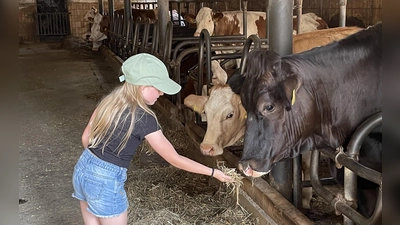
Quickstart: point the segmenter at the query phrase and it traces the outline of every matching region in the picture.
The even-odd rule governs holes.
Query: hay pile
[[[223,185],[217,186],[208,184],[208,176],[193,174],[175,168],[171,166],[157,166],[159,167],[154,166],[148,169],[140,169],[136,171],[129,172],[126,187],[130,205],[128,212],[129,224],[224,224],[257,224],[257,220],[253,217],[244,209],[235,203],[232,197],[232,191],[230,191]]]
[[[241,178],[232,183],[222,183],[215,179],[208,176],[190,173],[173,167],[166,163],[144,143],[138,151],[128,173],[128,178],[125,185],[127,192],[130,205],[128,211],[128,224],[144,224],[148,225],[173,224],[191,225],[196,224],[224,225],[229,224],[244,224],[248,225],[257,224],[258,220],[243,208],[237,204],[235,195],[239,187]],[[175,147],[179,153],[183,155],[188,150],[190,143],[190,139],[184,129],[170,128],[164,118],[156,111],[159,121],[163,128],[163,132]],[[233,169],[218,165],[218,168],[227,173],[233,173]]]

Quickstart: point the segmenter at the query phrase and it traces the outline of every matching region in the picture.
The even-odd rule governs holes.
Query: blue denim
[[[127,178],[127,169],[113,164],[100,159],[87,149],[85,149],[75,166],[72,181],[73,181],[74,193],[71,195],[79,200],[86,201],[88,204],[88,211],[95,215],[96,217],[107,218],[118,216],[122,213],[127,210],[129,205],[126,193],[124,189],[124,184]]]

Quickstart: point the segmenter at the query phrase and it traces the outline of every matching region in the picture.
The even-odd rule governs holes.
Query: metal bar
[[[170,58],[171,56],[172,41],[173,33],[173,25],[171,21],[169,21],[165,24],[167,25],[164,33],[165,35],[164,38],[162,38],[164,41],[165,42],[161,45],[164,46],[163,51],[163,62],[168,62],[172,59]],[[160,36],[164,35],[163,34],[163,33],[159,32]],[[161,31],[160,29],[159,31]]]
[[[160,45],[160,49],[164,51],[166,49],[164,45],[168,44],[167,43],[167,40],[164,39],[169,38],[169,34],[168,36],[167,31],[168,33],[167,29],[169,29],[168,21],[170,21],[169,16],[168,10],[169,2],[168,0],[159,0],[157,6],[158,4],[158,9],[159,29],[160,39],[161,39],[159,43]],[[166,53],[164,53],[164,60],[165,58],[165,54],[168,54]],[[172,29],[172,28],[173,27],[169,28]],[[170,52],[168,53],[169,55],[170,53]]]
[[[203,66],[201,65],[204,65],[204,46],[205,44],[208,45],[210,44],[210,36],[209,32],[205,29],[203,29],[200,33],[199,41],[199,45],[198,60],[199,60],[198,65],[198,76],[202,76],[203,74]],[[203,81],[202,79],[198,79],[196,94],[199,95],[199,92],[201,96],[202,85],[203,87]],[[196,123],[198,124],[200,124],[202,123],[201,116],[198,114],[195,115],[196,119]]]
[[[247,36],[247,1],[245,1],[247,0],[243,1],[243,34],[246,38]]]
[[[261,46],[260,40],[256,35],[252,34],[247,39],[244,45],[242,53],[242,59],[240,65],[241,74],[243,74],[246,66],[247,60],[247,56],[249,51],[252,44],[253,42],[254,44],[254,48],[260,48]]]
[[[282,56],[287,55],[292,53],[293,20],[293,0],[284,0],[280,1],[271,1],[271,6],[269,22],[270,36],[268,37],[270,49]],[[288,200],[292,203],[292,180],[293,182],[292,173],[292,159],[287,159],[283,161],[276,164],[270,173],[271,178],[271,185],[279,192]]]
[[[138,53],[139,46],[140,46],[138,42],[139,42],[139,37],[141,22],[140,17],[137,17],[134,24],[134,31],[132,41],[133,44],[131,45],[133,46],[132,53],[134,55]]]
[[[300,34],[301,32],[300,28],[302,13],[302,4],[303,0],[295,0],[295,4],[297,19],[296,17],[297,21],[297,25],[296,28],[297,34]]]
[[[335,150],[330,148],[325,148],[323,149],[318,149],[318,152],[319,151],[333,160],[336,158],[336,162],[348,168],[353,171],[356,175],[380,185],[382,181],[382,175],[381,173],[367,167],[350,158],[345,154],[341,154],[337,155]]]
[[[367,120],[358,127],[352,136],[351,140],[349,143],[346,153],[352,160],[358,161],[359,151],[361,146],[363,142],[367,136],[373,129],[382,124],[382,113],[378,113]],[[344,184],[345,196],[346,202],[350,202],[356,204],[357,200],[357,175],[345,166],[344,171],[344,175],[345,173],[344,180],[345,178]],[[344,218],[344,225],[353,225],[354,223],[350,220],[348,218]]]
[[[132,21],[133,23],[132,17],[133,16],[131,16],[128,21],[128,24],[126,26],[126,37],[122,50],[122,54],[121,58],[124,60],[126,60],[129,56],[129,44],[133,43],[132,42],[132,38],[133,34],[132,30],[133,26]]]
[[[148,42],[149,33],[150,23],[150,19],[148,18],[146,18],[146,21],[145,21],[143,33],[141,45],[141,52],[145,52],[147,48]]]
[[[104,15],[104,11],[103,0],[98,0],[98,5],[99,9],[98,7],[98,12],[102,15]]]
[[[301,162],[302,156],[301,154],[297,157],[293,158],[293,204],[296,208],[301,209],[302,207],[302,172],[301,168],[302,168]]]
[[[110,24],[113,24],[114,19],[115,21],[114,14],[114,0],[108,0],[108,14],[110,22]]]
[[[159,24],[158,19],[153,26],[153,30],[152,35],[153,33],[152,39],[151,54],[156,55],[158,50],[158,41],[159,37],[158,35],[159,27],[158,29]]]
[[[347,0],[339,0],[340,9],[339,18],[339,27],[345,27],[346,25],[346,10]]]
[[[311,160],[311,180],[312,186],[315,192],[333,206],[336,210],[340,212],[346,216],[360,222],[357,224],[368,224],[366,219],[360,214],[354,210],[351,206],[347,205],[345,201],[342,196],[333,194],[332,192],[322,186],[319,180],[318,171],[319,161],[319,157],[320,153],[319,150],[313,150]]]

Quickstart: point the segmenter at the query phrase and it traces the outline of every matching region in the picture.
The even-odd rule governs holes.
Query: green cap
[[[152,86],[165,93],[171,95],[173,95],[179,92],[182,87],[170,78],[166,67],[163,62],[156,57],[152,55],[145,53],[141,53],[132,56],[125,60],[121,67],[123,75],[119,78],[121,82],[125,80],[127,82],[131,84],[137,85]]]

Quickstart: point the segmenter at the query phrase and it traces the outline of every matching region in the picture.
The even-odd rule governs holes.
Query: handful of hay
[[[236,172],[236,168],[229,168],[225,166],[223,161],[217,161],[217,168],[221,170],[222,172],[231,177],[231,181],[230,182],[226,182],[225,184],[228,190],[231,189],[231,190],[229,194],[235,193],[233,192],[236,191],[236,204],[239,205],[239,194],[240,186],[243,185],[242,179],[244,178],[242,175]]]

